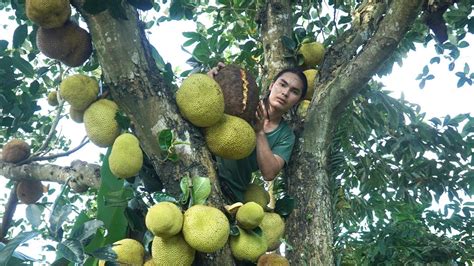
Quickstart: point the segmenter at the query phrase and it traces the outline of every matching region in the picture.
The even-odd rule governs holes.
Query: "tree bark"
[[[296,157],[290,166],[289,193],[296,198],[296,207],[287,224],[288,240],[295,250],[288,255],[291,264],[300,265],[334,265],[334,255],[332,251],[333,241],[333,230],[332,203],[330,187],[332,181],[328,172],[328,157],[332,140],[332,133],[340,114],[352,96],[358,92],[370,79],[393,52],[410,27],[421,10],[422,0],[409,0],[391,1],[390,5],[386,7],[384,1],[367,0],[358,8],[351,33],[343,36],[328,53],[321,71],[321,77],[317,85],[318,89],[309,109],[301,139],[296,148]],[[364,32],[368,36],[361,38],[360,32]],[[358,54],[356,50],[363,44],[362,50]],[[348,46],[345,50],[343,43]]]

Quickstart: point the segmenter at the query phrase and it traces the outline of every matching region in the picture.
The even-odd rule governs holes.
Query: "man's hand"
[[[256,114],[256,118],[253,126],[256,133],[264,133],[264,126],[265,116],[264,105],[263,101],[260,101],[257,107]]]
[[[224,66],[225,68],[225,64],[222,62],[218,62],[217,66],[210,69],[207,73],[208,76],[212,78],[214,78],[214,76],[218,74],[219,70],[221,70]]]

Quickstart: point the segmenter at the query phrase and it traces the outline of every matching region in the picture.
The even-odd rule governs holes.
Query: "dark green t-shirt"
[[[243,159],[237,160],[230,160],[217,157],[217,163],[219,180],[223,191],[233,202],[243,201],[243,195],[247,186],[251,181],[252,173],[258,170],[256,155],[256,150],[255,148],[251,155]],[[285,161],[285,165],[289,161],[295,140],[295,136],[292,130],[286,122],[282,120],[276,129],[266,134],[269,145],[273,153],[281,157]]]

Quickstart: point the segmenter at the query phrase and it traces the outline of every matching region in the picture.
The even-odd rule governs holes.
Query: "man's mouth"
[[[283,99],[277,97],[277,101],[281,104],[283,105],[286,104],[286,101]]]

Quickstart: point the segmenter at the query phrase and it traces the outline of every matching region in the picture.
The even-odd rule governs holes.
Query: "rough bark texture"
[[[41,164],[33,163],[21,165],[17,165],[0,161],[0,175],[12,180],[31,179],[35,179],[43,181],[48,181],[63,184],[69,180],[69,184],[72,189],[77,192],[84,192],[90,187],[98,189],[100,185],[100,165],[92,164],[82,161],[74,160],[69,167],[65,167],[49,164]]]
[[[289,54],[288,50],[284,46],[282,40],[283,36],[291,37],[292,33],[292,16],[291,1],[285,0],[272,0],[266,2],[264,11],[262,9],[262,17],[260,18],[261,28],[261,38],[264,50],[264,61],[265,63],[263,73],[262,89],[266,90],[271,83],[270,79],[276,75],[281,70],[289,67],[295,64],[294,60],[284,57],[285,54]]]
[[[311,105],[306,119],[305,126],[290,169],[289,188],[289,193],[296,198],[296,207],[287,224],[288,239],[296,252],[289,252],[290,263],[296,265],[334,265],[334,257],[332,252],[333,238],[333,223],[330,184],[331,180],[328,171],[328,161],[329,147],[332,140],[332,133],[340,112],[345,106],[348,100],[363,87],[392,53],[413,23],[420,10],[422,0],[409,0],[391,1],[390,6],[383,1],[367,0],[356,10],[353,28],[338,41],[328,52],[321,71],[321,78],[317,86],[318,90],[316,96]],[[360,53],[355,52],[362,46]]]
[[[151,55],[150,45],[147,39],[135,9],[126,4],[125,7],[127,20],[117,20],[110,16],[109,12],[105,12],[95,15],[90,15],[83,11],[80,11],[87,23],[99,60],[106,85],[110,89],[113,100],[118,104],[120,109],[131,119],[134,132],[140,140],[141,147],[152,163],[155,170],[168,193],[176,197],[180,195],[179,182],[180,178],[184,176],[206,176],[210,178],[213,187],[211,195],[208,200],[210,204],[220,207],[225,204],[218,185],[214,165],[201,133],[198,129],[181,118],[175,102],[174,92],[169,84],[165,83]],[[177,147],[179,162],[163,161],[165,154],[161,153],[157,139],[159,132],[166,129],[171,129],[177,137],[178,141],[190,143],[190,145],[181,145]],[[199,260],[206,265],[232,265],[232,258],[229,248],[225,248],[213,254],[200,256]],[[73,4],[80,9],[81,1],[77,1]]]

